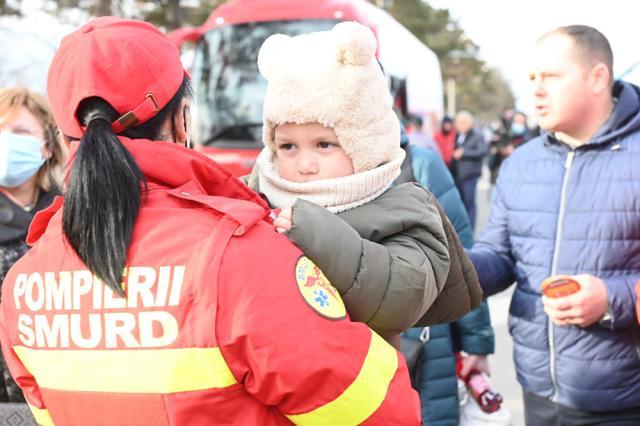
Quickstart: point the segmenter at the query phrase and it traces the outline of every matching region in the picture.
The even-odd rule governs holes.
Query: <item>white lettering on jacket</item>
[[[162,266],[158,268],[141,266],[125,268],[122,284],[127,297],[119,297],[88,270],[20,274],[16,277],[13,290],[14,301],[17,312],[17,325],[18,337],[24,346],[39,348],[67,348],[74,347],[88,349],[100,347],[111,348],[155,348],[169,346],[177,339],[179,332],[178,322],[170,307],[179,305],[185,270],[185,266]]]

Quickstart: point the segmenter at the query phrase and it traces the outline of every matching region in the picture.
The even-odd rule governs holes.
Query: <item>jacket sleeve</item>
[[[419,214],[404,215],[400,212],[387,211],[381,206],[369,206],[339,217],[320,206],[306,201],[298,200],[293,207],[293,227],[286,235],[321,268],[338,289],[353,320],[364,322],[386,339],[414,325],[432,304],[443,287],[449,268],[449,259],[447,241],[433,197],[422,189],[417,189],[430,198],[426,201],[415,201],[410,208],[419,208],[424,210]],[[375,230],[360,230],[361,234],[347,222],[351,220],[365,222],[364,218],[373,218],[377,221],[389,222]],[[412,200],[403,200],[407,204]]]
[[[635,321],[635,308],[637,296],[634,290],[636,285],[640,279],[640,273],[606,278],[604,279],[607,290],[609,306],[612,316],[611,325],[611,329],[615,330],[628,327],[633,325]]]
[[[345,316],[326,317],[318,309],[321,304],[303,296],[300,279],[304,282],[305,275],[298,266],[303,254],[282,236],[269,229],[268,233],[254,230],[250,243],[236,244],[232,240],[222,261],[218,289],[219,296],[216,317],[216,335],[220,349],[233,375],[248,393],[263,404],[274,407],[295,424],[399,424],[420,425],[419,401],[415,391],[411,388],[405,361],[392,347],[363,324],[352,322]],[[338,303],[339,296],[326,298],[328,303]]]
[[[458,320],[451,324],[452,333],[456,350],[462,350],[470,354],[488,355],[494,353],[495,347],[495,338],[493,329],[491,325],[490,314],[487,302],[483,301],[479,306]]]
[[[484,231],[471,250],[467,252],[477,272],[481,287],[486,296],[498,293],[513,284],[515,277],[513,271],[515,262],[511,254],[511,248],[508,225],[507,210],[504,204],[499,177],[495,190],[496,197],[492,205],[490,217]]]
[[[470,137],[470,140],[464,144],[464,152],[462,158],[469,159],[481,159],[486,155],[488,151],[488,147],[482,135],[474,130]]]
[[[448,240],[450,259],[450,267],[446,281],[441,293],[425,314],[415,325],[430,326],[440,324],[446,324],[459,319],[481,303],[482,294],[476,273],[463,247],[470,247],[473,243],[473,237],[467,214],[458,191],[455,186],[451,175],[441,158],[431,150],[416,146],[412,146],[410,152],[413,178],[436,197],[440,203],[439,210]]]
[[[452,177],[442,159],[434,153],[419,147],[412,147],[413,168],[416,180],[432,192],[438,200],[455,229],[463,246],[469,249],[473,244],[473,236],[466,210]],[[456,349],[472,354],[492,354],[495,349],[495,339],[487,303],[483,301],[480,305],[450,325]]]
[[[468,216],[459,192],[456,187],[452,176],[441,157],[436,153],[425,148],[417,146],[411,146],[411,150],[412,164],[416,181],[421,185],[428,190],[437,198],[458,235],[461,243],[466,248],[470,248],[473,244],[473,233]]]
[[[12,340],[15,335],[7,330],[6,325],[16,323],[8,319],[16,317],[15,309],[13,308],[11,295],[4,295],[0,309],[0,343],[2,350],[2,354],[12,376],[21,389],[23,393],[34,418],[39,425],[48,426],[54,424],[45,404],[38,384],[33,376],[26,368],[14,350]],[[4,286],[3,293],[5,288],[9,288],[9,286]]]

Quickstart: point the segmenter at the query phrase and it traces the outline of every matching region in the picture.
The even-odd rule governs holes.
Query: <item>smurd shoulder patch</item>
[[[322,316],[326,318],[336,320],[346,318],[346,310],[343,302],[337,290],[331,284],[321,271],[311,260],[302,255],[296,263],[295,272],[297,284],[301,294],[307,304]]]

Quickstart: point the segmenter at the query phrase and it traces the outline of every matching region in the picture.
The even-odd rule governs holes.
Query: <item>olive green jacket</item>
[[[323,207],[304,200],[297,200],[293,207],[293,226],[286,234],[323,272],[340,293],[352,320],[366,323],[383,337],[388,338],[415,325],[431,325],[456,320],[481,302],[481,294],[473,268],[467,258],[452,227],[435,198],[426,190],[413,182],[391,188],[374,200],[362,206],[335,215]],[[259,190],[256,170],[244,180],[255,190]],[[447,300],[437,300],[444,287],[447,282]],[[465,281],[466,274],[472,274],[475,280],[469,286]],[[449,282],[451,265],[456,282]],[[466,268],[462,267],[460,255],[466,260]],[[450,265],[450,255],[455,263]]]
[[[389,338],[413,326],[434,302],[444,286],[449,270],[449,255],[447,238],[434,196],[416,184],[405,184],[388,190],[376,199],[362,206],[337,214],[308,201],[298,200],[293,206],[292,227],[286,234],[325,274],[341,295],[352,320],[366,323],[383,337]]]

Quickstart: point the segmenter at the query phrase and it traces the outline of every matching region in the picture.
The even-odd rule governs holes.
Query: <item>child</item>
[[[392,102],[383,73],[375,59],[376,39],[368,28],[354,22],[336,24],[333,30],[292,37],[275,35],[266,40],[260,51],[258,61],[260,72],[268,81],[264,110],[263,148],[248,184],[263,193],[274,208],[281,209],[273,224],[302,250],[323,272],[342,297],[351,319],[366,323],[387,340],[417,323],[436,299],[447,279],[450,267],[450,241],[456,236],[444,231],[442,215],[433,195],[414,183],[390,187],[398,176],[405,155],[400,146],[399,121],[392,108]],[[465,313],[480,302],[477,280],[473,294],[450,302],[462,305]]]

